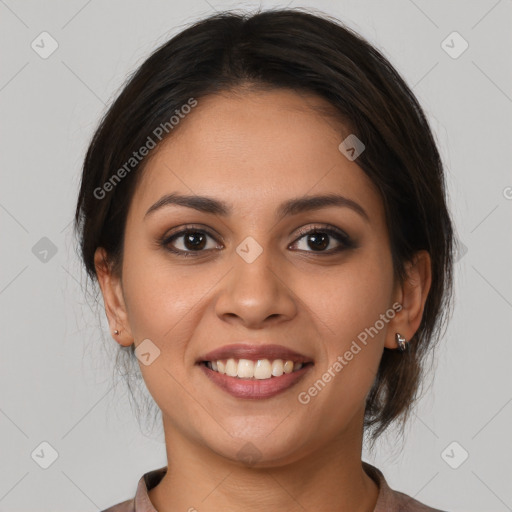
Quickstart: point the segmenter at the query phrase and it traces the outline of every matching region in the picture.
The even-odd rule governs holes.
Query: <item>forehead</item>
[[[183,119],[175,132],[159,145],[146,164],[131,207],[140,218],[150,206],[164,194],[175,192],[215,197],[233,205],[233,210],[242,215],[262,209],[273,208],[287,199],[315,194],[339,193],[360,203],[372,218],[383,214],[380,196],[373,183],[354,161],[350,161],[339,151],[338,145],[351,132],[326,111],[333,108],[323,99],[286,90],[238,94],[225,93],[198,100],[198,105]]]

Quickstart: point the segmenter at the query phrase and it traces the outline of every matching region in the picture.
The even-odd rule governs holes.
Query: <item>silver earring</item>
[[[404,352],[405,351],[407,347],[407,343],[405,338],[403,337],[398,333],[396,333],[396,341],[398,345],[398,348],[400,352]]]
[[[114,330],[114,334],[117,335],[119,334],[119,332],[116,328],[116,330]]]

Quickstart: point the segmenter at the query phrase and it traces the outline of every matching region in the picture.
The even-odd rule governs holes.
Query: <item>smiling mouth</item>
[[[259,360],[229,358],[211,361],[202,361],[201,363],[209,369],[215,372],[240,379],[257,380],[267,380],[280,377],[285,374],[289,374],[300,371],[303,367],[314,364],[310,362],[300,362],[291,360],[275,359],[257,359]]]

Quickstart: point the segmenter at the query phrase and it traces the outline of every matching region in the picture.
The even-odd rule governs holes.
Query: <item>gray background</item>
[[[84,291],[85,279],[74,250],[71,225],[83,155],[97,123],[129,73],[136,69],[153,49],[192,21],[215,10],[238,7],[258,8],[259,3],[194,0],[185,5],[174,1],[126,1],[74,0],[49,2],[0,0],[1,47],[0,86],[1,129],[0,172],[1,271],[0,278],[1,351],[0,362],[0,511],[96,511],[133,496],[141,474],[166,464],[161,428],[151,436],[140,431],[122,386],[113,387],[112,358],[117,345],[110,337],[100,302],[100,320]],[[510,328],[512,315],[511,238],[512,176],[510,171],[512,122],[511,0],[453,1],[394,0],[390,1],[291,2],[292,6],[313,6],[343,20],[381,49],[412,87],[428,114],[445,163],[452,210],[462,248],[456,267],[456,308],[448,331],[438,353],[438,364],[433,383],[411,421],[403,451],[394,449],[396,442],[391,435],[379,441],[377,458],[362,457],[381,468],[391,486],[433,506],[455,512],[502,512],[512,510],[512,401]],[[454,30],[470,45],[457,59],[449,55],[441,44]],[[31,46],[32,41],[50,49],[50,40],[38,37],[45,30],[58,42],[58,49],[45,60]],[[47,470],[40,467],[52,452],[41,443],[47,441],[59,456]],[[460,51],[462,42],[448,38],[451,53]],[[456,470],[449,466],[461,463],[464,449],[470,455]],[[263,7],[280,5],[269,1]]]

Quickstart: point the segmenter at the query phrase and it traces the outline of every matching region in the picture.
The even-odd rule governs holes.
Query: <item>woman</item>
[[[436,511],[389,487],[380,469],[360,460],[364,433],[374,442],[393,422],[404,425],[420,387],[425,358],[431,353],[452,302],[453,227],[447,204],[442,164],[430,128],[414,95],[388,61],[364,39],[327,16],[286,9],[247,15],[220,13],[196,23],[168,41],[141,65],[102,120],[86,155],[76,213],[81,252],[89,276],[99,282],[113,339],[138,362],[144,382],[162,413],[168,464],[140,477],[135,497],[108,509],[114,511],[318,510],[359,512]]]

